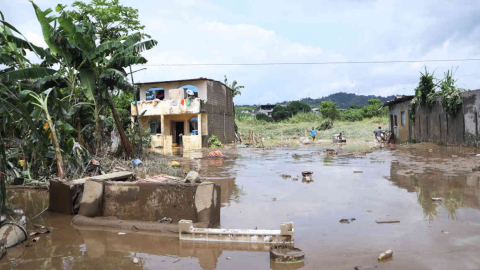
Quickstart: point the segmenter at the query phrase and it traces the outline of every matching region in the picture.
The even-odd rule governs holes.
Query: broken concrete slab
[[[74,215],[78,213],[82,199],[85,182],[90,180],[105,181],[125,181],[134,176],[132,172],[117,172],[113,173],[80,179],[63,182],[56,180],[50,180],[49,203],[49,211],[70,215]]]
[[[391,219],[379,219],[375,220],[377,224],[395,223],[400,223],[400,221],[399,220]]]
[[[179,235],[180,240],[189,241],[199,241],[222,242],[253,243],[270,243],[274,244],[279,243],[294,243],[294,227],[293,222],[286,222],[282,223],[279,230],[260,230],[238,229],[224,229],[202,228],[194,228],[192,220],[181,220],[178,225]]]
[[[104,188],[104,182],[100,181],[92,180],[88,180],[85,184],[80,208],[79,215],[90,217],[101,216]]]

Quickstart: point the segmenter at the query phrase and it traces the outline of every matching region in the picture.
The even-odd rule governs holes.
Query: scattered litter
[[[172,219],[170,218],[165,217],[161,219],[157,222],[161,223],[168,222],[168,223],[172,223]]]
[[[298,178],[292,178],[292,181],[298,181],[300,179]]]
[[[227,260],[231,260],[231,257],[226,257]]]
[[[4,257],[7,253],[7,251],[5,245],[0,243],[0,259]]]
[[[391,250],[387,250],[387,251],[381,254],[380,255],[378,258],[379,261],[389,258],[391,258],[393,255],[393,251]]]
[[[378,220],[376,220],[377,225],[378,224],[389,223],[400,223],[400,221],[398,220],[392,220],[384,219],[386,220],[380,219]]]
[[[128,233],[123,232],[119,232],[118,235],[126,235]]]
[[[33,245],[31,243],[27,243],[26,242],[25,247],[29,247]]]
[[[236,148],[244,148],[248,147],[245,145],[240,144],[236,145]]]
[[[181,165],[180,164],[178,161],[172,161],[172,165],[173,167],[177,167]]]
[[[443,231],[442,229],[441,233],[448,234],[450,233],[447,231]]]
[[[363,173],[363,171],[354,171],[354,173]]]
[[[278,263],[297,263],[304,262],[305,254],[302,250],[289,245],[283,244],[279,245],[275,245],[271,247],[270,252],[270,258],[271,262]]]
[[[47,229],[43,231],[35,231],[30,233],[29,236],[31,237],[42,234],[46,234],[50,233],[50,230]]]
[[[33,242],[38,242],[40,238],[41,237],[35,237],[37,238],[33,238]]]
[[[313,181],[312,176],[313,172],[309,171],[303,171],[302,173],[303,179],[301,180],[305,182],[309,182]]]
[[[92,159],[91,162],[92,165],[99,167],[100,166],[100,162],[94,159]]]
[[[432,201],[442,201],[442,198],[432,198]]]
[[[433,149],[429,149],[429,152],[433,152]]]
[[[476,154],[475,156],[480,157],[480,154]]]
[[[221,157],[223,156],[221,151],[213,151],[209,153],[208,156],[211,157]]]
[[[36,224],[34,226],[35,229],[45,229],[46,227],[42,225]]]
[[[291,175],[285,174],[281,174],[280,176],[284,179],[291,178]]]
[[[372,213],[372,211],[371,210],[367,210],[368,213]]]
[[[200,178],[198,172],[194,171],[190,171],[187,175],[185,179],[185,182],[188,183],[195,182],[199,183],[200,182]]]
[[[273,199],[272,197],[272,201],[276,201],[278,199],[274,197]]]
[[[139,263],[139,259],[137,258],[133,258],[132,261],[134,264],[138,264]]]
[[[356,220],[356,218],[352,218],[350,219],[352,222]]]
[[[366,267],[359,266],[355,266],[354,268],[355,270],[370,269],[375,269],[378,267],[376,266],[364,266]]]
[[[348,219],[342,219],[338,222],[345,224],[343,223],[350,224],[350,220]]]
[[[133,162],[133,165],[138,166],[144,165],[143,164],[143,162],[139,159],[135,159],[131,162]]]

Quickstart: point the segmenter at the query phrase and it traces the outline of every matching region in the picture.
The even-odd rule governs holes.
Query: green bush
[[[329,119],[325,119],[327,120],[322,121],[318,127],[317,126],[317,130],[322,130],[320,131],[331,129],[333,126],[333,121]]]
[[[340,118],[340,113],[338,109],[338,104],[337,106],[336,102],[328,101],[323,101],[320,105],[319,109],[323,117],[327,118],[332,120],[332,121]]]
[[[278,105],[273,109],[272,115],[274,120],[277,122],[287,119],[292,115],[291,111],[286,107]]]
[[[440,84],[440,87],[442,95],[442,100],[441,102],[444,109],[450,116],[454,117],[462,104],[462,99],[460,95],[464,90],[455,86],[456,81],[453,77],[453,71],[448,71],[445,73],[445,77]]]
[[[223,145],[221,141],[216,137],[218,136],[212,135],[208,140],[208,145],[212,148],[222,147]]]
[[[271,122],[272,120],[269,116],[263,113],[258,113],[257,115],[256,113],[255,119],[259,121],[262,121]]]
[[[287,109],[293,114],[291,115],[295,115],[298,113],[306,113],[311,112],[311,110],[310,106],[305,103],[298,101],[293,101],[288,104]]]

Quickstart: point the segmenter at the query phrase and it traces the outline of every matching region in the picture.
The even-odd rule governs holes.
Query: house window
[[[190,132],[194,135],[198,135],[198,118],[196,117],[194,117],[189,120],[189,126]]]
[[[195,99],[196,98],[198,97],[198,88],[197,86],[189,85],[185,85],[181,87],[178,88],[180,89],[184,89],[193,91]]]
[[[401,125],[404,126],[406,124],[405,113],[403,110],[401,113]]]
[[[150,123],[151,134],[161,134],[161,121],[158,119],[153,119]]]
[[[146,100],[153,100],[157,99],[160,100],[164,100],[165,96],[165,91],[163,88],[157,87],[155,88],[151,88],[146,91]]]
[[[397,127],[398,127],[397,116],[398,115],[394,115],[394,126]]]

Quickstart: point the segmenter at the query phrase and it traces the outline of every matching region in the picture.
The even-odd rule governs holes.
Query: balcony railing
[[[138,107],[138,114],[142,114],[145,110],[145,116],[162,115],[188,114],[196,114],[201,113],[204,101],[199,98],[190,99],[190,103],[191,104],[187,105],[187,99],[163,100],[158,101],[153,100],[149,100],[139,101],[135,105],[132,101],[131,108],[131,115],[136,117],[137,113],[137,105]]]

